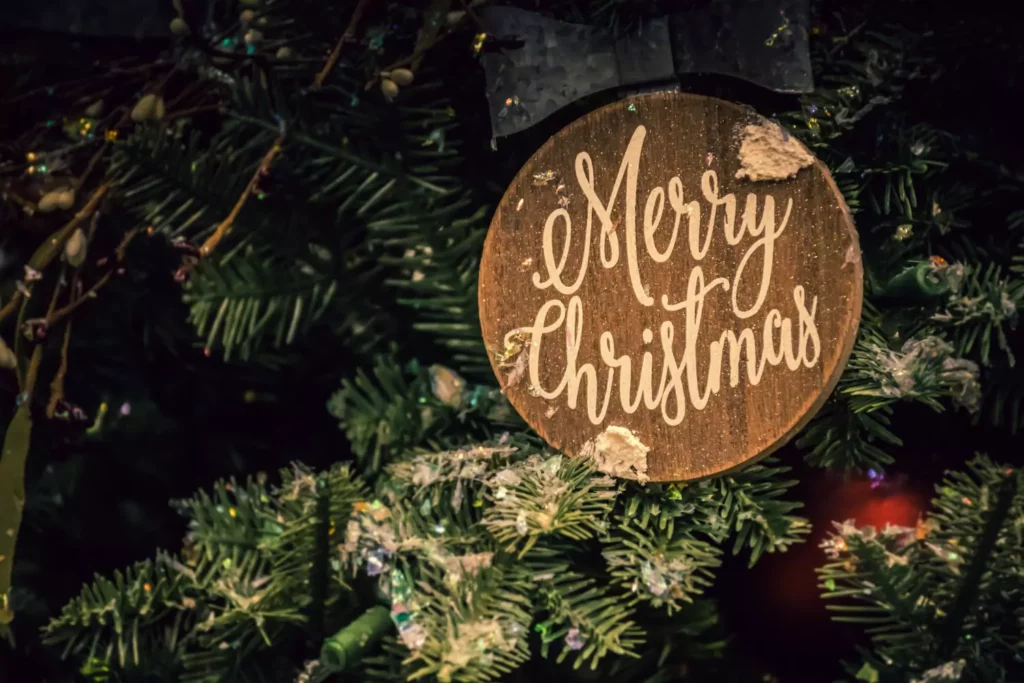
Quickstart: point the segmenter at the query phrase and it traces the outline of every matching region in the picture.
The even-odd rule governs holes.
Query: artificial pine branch
[[[1024,590],[1018,570],[1023,551],[1018,530],[1007,525],[1008,519],[1020,519],[1024,511],[1017,471],[980,456],[969,463],[967,472],[950,472],[940,486],[930,514],[912,527],[858,528],[850,521],[835,524],[836,531],[822,544],[831,561],[819,570],[824,597],[838,602],[829,606],[836,620],[865,625],[875,644],[863,667],[864,674],[882,681],[931,680],[946,671],[947,678],[968,681],[1014,681],[1020,669],[1015,639],[1019,637],[1019,613],[1014,612]]]
[[[310,596],[309,637],[312,643],[319,644],[324,642],[324,626],[327,597],[327,585],[329,578],[329,538],[331,531],[331,492],[329,488],[318,483],[318,489],[316,493],[314,533],[314,551],[309,574]]]
[[[946,619],[939,646],[941,652],[944,657],[951,658],[959,642],[968,612],[974,607],[983,575],[990,567],[992,553],[1013,505],[1014,499],[1018,492],[1020,475],[1016,472],[1012,471],[1006,474],[998,490],[996,503],[987,517],[983,531],[976,548],[972,549],[971,561],[960,584],[959,590]]]
[[[756,557],[798,541],[808,528],[787,499],[783,470],[762,463],[736,475],[678,487],[615,485],[535,451],[536,437],[516,432],[500,445],[517,452],[478,458],[467,443],[495,443],[502,429],[520,426],[491,380],[475,320],[475,276],[487,209],[462,186],[455,116],[432,87],[413,86],[385,108],[352,99],[382,72],[423,59],[425,46],[449,37],[405,5],[366,30],[384,30],[396,16],[411,17],[423,39],[394,62],[388,34],[349,61],[338,58],[370,2],[361,0],[318,77],[316,97],[280,95],[310,82],[306,67],[323,59],[236,54],[193,39],[218,64],[179,68],[198,77],[169,102],[175,126],[163,130],[146,166],[130,157],[152,132],[138,131],[116,149],[107,177],[118,185],[113,204],[156,232],[211,239],[226,223],[201,224],[206,211],[246,222],[242,237],[206,260],[186,294],[202,329],[230,350],[240,346],[245,315],[279,295],[228,286],[204,303],[200,272],[227,280],[250,244],[258,257],[274,252],[283,223],[257,203],[239,188],[279,130],[276,113],[288,124],[288,151],[275,156],[274,180],[283,186],[282,206],[316,204],[340,217],[321,226],[315,244],[350,233],[365,243],[336,263],[344,275],[375,266],[366,297],[385,291],[414,328],[439,341],[432,353],[478,385],[441,366],[408,370],[391,358],[346,384],[331,403],[375,494],[344,473],[288,472],[281,487],[223,485],[191,507],[190,538],[180,562],[161,564],[189,592],[167,615],[144,602],[157,585],[114,592],[98,581],[56,631],[97,670],[135,662],[148,668],[166,656],[187,681],[284,679],[296,671],[287,655],[336,628],[340,604],[366,607],[360,579],[339,570],[341,557],[377,576],[393,607],[404,605],[400,573],[413,598],[426,602],[411,620],[422,630],[400,629],[401,643],[385,637],[386,680],[402,680],[418,671],[444,679],[494,679],[530,656],[521,643],[541,594],[564,618],[541,638],[562,656],[607,667],[608,676],[676,676],[695,631],[710,620],[705,603],[684,604],[704,583],[685,583],[686,569],[705,577],[724,543]],[[1010,325],[1009,303],[1020,304],[1019,277],[990,278],[989,256],[977,254],[979,281],[965,283],[968,299],[985,295],[980,316],[951,299],[934,301],[935,263],[930,257],[965,239],[975,191],[949,172],[952,162],[976,161],[959,153],[951,137],[905,123],[899,100],[926,71],[930,39],[892,26],[877,34],[858,20],[872,10],[856,8],[813,40],[816,89],[785,117],[828,165],[858,218],[868,274],[867,292],[884,314],[885,325],[872,323],[830,407],[805,434],[814,462],[839,468],[888,464],[898,454],[901,398],[941,408],[966,396],[964,361],[982,360],[981,391],[1019,413],[1019,394],[994,394],[992,375],[1008,384],[1018,374],[988,349]],[[840,594],[886,601],[858,615],[880,620],[879,651],[900,653],[920,676],[932,651],[905,628],[943,623],[934,604],[952,605],[960,563],[951,541],[983,520],[954,506],[968,491],[955,487],[952,532],[927,532],[907,548],[879,549],[866,540],[860,565],[831,567]],[[327,4],[284,1],[258,11],[280,46],[322,56],[335,40],[337,24]],[[210,99],[185,102],[196,93],[222,95],[208,79],[234,79],[236,99],[209,144],[197,137],[182,154],[177,126]],[[309,288],[297,284],[272,321],[286,338],[312,318]],[[637,8],[602,0],[558,15],[628,26]],[[360,330],[377,311],[345,304],[323,312],[331,330]],[[640,623],[652,647],[612,646],[615,619]],[[1013,596],[1013,548],[996,544],[989,570]],[[667,595],[682,605],[681,614],[662,623],[631,603]],[[913,367],[913,387],[900,386],[915,350],[901,345],[928,337],[941,354]],[[604,549],[632,579],[618,597]],[[886,297],[900,276],[927,297]],[[333,272],[322,283],[361,291],[364,282]],[[274,271],[263,281],[278,281],[295,263],[252,259]],[[975,583],[980,601],[995,602],[987,573]],[[170,647],[155,635],[174,613]],[[994,618],[977,632],[1006,640]],[[624,669],[623,660],[634,653],[651,669]],[[348,550],[350,522],[367,523]],[[908,568],[925,567],[927,582],[919,585]],[[371,608],[381,632],[389,629],[380,608]],[[87,173],[108,160],[102,153],[89,159]],[[240,26],[234,15],[214,43]],[[350,336],[339,334],[338,346],[352,347]],[[670,562],[690,557],[697,569]],[[504,547],[526,553],[518,562]],[[211,183],[227,175],[230,188]],[[928,320],[949,309],[950,319]]]

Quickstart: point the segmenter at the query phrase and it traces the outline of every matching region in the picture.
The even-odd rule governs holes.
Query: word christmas
[[[594,425],[603,423],[617,383],[617,399],[624,413],[632,414],[642,407],[659,411],[667,425],[678,425],[685,417],[687,404],[700,411],[722,387],[723,364],[728,366],[728,386],[735,387],[741,382],[740,359],[746,357],[746,381],[757,386],[768,366],[784,365],[790,371],[814,367],[819,360],[821,343],[815,322],[817,299],[798,284],[792,288],[792,308],[785,312],[772,308],[761,315],[771,282],[776,242],[784,235],[793,207],[792,197],[780,212],[772,195],[747,194],[743,211],[737,222],[737,198],[732,194],[720,195],[716,171],[706,170],[700,183],[704,209],[698,200],[686,201],[681,178],[673,176],[666,187],[654,187],[644,202],[642,221],[638,219],[637,181],[647,129],[640,124],[633,133],[609,196],[603,199],[597,195],[592,159],[585,150],[576,156],[575,179],[588,202],[586,224],[575,228],[565,207],[551,211],[543,227],[543,271],[533,273],[532,285],[541,290],[552,290],[569,299],[551,298],[537,312],[533,325],[509,333],[529,335],[529,381],[534,395],[551,400],[565,396],[568,407],[575,410],[582,397],[589,420]],[[659,306],[668,313],[679,312],[684,322],[678,340],[675,322],[664,320],[656,336],[650,327],[642,331],[644,345],[657,344],[658,363],[654,351],[644,351],[637,377],[631,357],[617,354],[613,331],[600,331],[600,357],[608,372],[606,381],[593,363],[579,362],[586,315],[578,293],[592,267],[592,237],[595,226],[599,236],[599,263],[602,268],[626,267],[634,298],[641,307]],[[663,292],[658,300],[650,294],[637,259],[641,247],[653,263],[668,263],[676,249],[686,249],[692,261],[686,292]],[[739,329],[727,329],[710,343],[708,363],[698,363],[697,352],[705,300],[715,295],[728,297]],[[731,277],[707,276],[701,264],[716,238],[744,253]],[[540,377],[545,347],[564,337],[566,364],[560,382],[546,387]],[[583,250],[578,272],[565,273],[571,249]],[[625,231],[616,230],[616,208],[622,209]],[[750,305],[741,304],[745,292],[756,292]],[[556,233],[561,228],[561,254],[556,257]],[[601,301],[599,305],[624,305],[620,302]],[[619,234],[624,232],[624,259]],[[703,377],[697,372],[700,366],[708,368]],[[743,322],[758,318],[756,327]]]

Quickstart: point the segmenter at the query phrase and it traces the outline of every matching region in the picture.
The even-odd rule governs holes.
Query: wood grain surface
[[[657,482],[696,479],[729,471],[770,453],[796,434],[821,406],[837,382],[854,343],[862,305],[862,269],[857,235],[847,208],[826,167],[800,146],[806,162],[794,176],[778,180],[739,178],[742,144],[752,126],[775,126],[749,110],[713,98],[665,92],[629,98],[597,110],[561,130],[537,151],[509,186],[492,220],[481,261],[479,299],[484,340],[503,390],[522,417],[551,445],[573,456],[611,425],[629,429],[647,448],[647,476]],[[725,202],[717,206],[714,221],[705,187],[713,170],[719,203],[728,193],[735,197],[735,223],[729,235]],[[629,212],[629,174],[623,162],[632,141],[635,152],[638,127],[642,127],[642,144],[635,173],[635,208]],[[747,370],[766,354],[777,363],[766,362],[756,385]],[[762,219],[773,216],[777,238],[768,241]],[[645,362],[651,379],[646,394],[637,394]],[[607,206],[611,229],[603,225],[594,198]],[[545,266],[544,225],[550,224],[549,261]],[[761,306],[756,305],[766,268],[770,274]],[[588,413],[587,391],[594,391],[598,410]],[[552,270],[560,274],[564,292],[550,285]],[[628,357],[632,372],[627,383],[620,360]],[[621,168],[624,172],[613,203],[608,205]],[[661,336],[668,323],[675,335],[669,344]],[[635,257],[629,257],[630,225],[635,238]],[[577,289],[572,290],[587,255],[587,266]],[[645,220],[657,226],[647,242]],[[532,330],[543,322],[551,329],[541,335]],[[601,355],[604,334],[605,356],[619,364],[612,368]],[[773,257],[766,261],[767,242],[773,242]],[[765,209],[768,196],[774,199],[774,213]],[[691,227],[692,212],[695,206],[700,218]],[[538,322],[538,311],[547,306],[547,316]],[[537,365],[531,378],[527,356]],[[778,170],[769,154],[768,172]],[[572,384],[579,392],[573,408]],[[784,145],[798,144],[786,134]],[[560,310],[567,318],[556,327]],[[678,234],[671,240],[678,216]]]

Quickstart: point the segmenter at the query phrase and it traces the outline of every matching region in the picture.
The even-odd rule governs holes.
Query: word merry
[[[701,182],[702,195],[710,207],[705,233],[701,236],[701,210],[698,201],[685,202],[682,181],[674,175],[668,183],[668,202],[675,215],[672,231],[664,248],[658,248],[655,238],[664,214],[666,190],[659,186],[651,191],[645,203],[643,215],[643,240],[647,255],[656,263],[666,263],[674,252],[683,216],[688,220],[688,244],[691,258],[701,262],[710,249],[719,207],[723,207],[722,231],[728,245],[737,246],[746,234],[758,238],[748,247],[736,271],[731,285],[733,313],[741,319],[754,315],[763,303],[770,283],[775,243],[784,231],[791,213],[793,201],[789,198],[783,217],[776,227],[774,197],[766,194],[759,219],[757,215],[757,195],[749,193],[737,232],[736,225],[737,198],[731,193],[719,198],[718,175],[711,169],[704,173]],[[588,272],[594,217],[598,217],[600,224],[600,263],[606,270],[619,264],[620,246],[611,212],[625,178],[625,240],[626,262],[633,294],[641,305],[651,306],[654,302],[643,282],[637,256],[637,181],[646,128],[642,125],[637,127],[628,146],[607,202],[601,202],[594,187],[593,165],[590,155],[585,151],[578,154],[575,163],[576,179],[588,202],[587,218],[582,241],[583,254],[578,272],[571,284],[565,284],[563,277],[573,240],[572,220],[565,207],[552,211],[545,222],[542,238],[543,259],[547,277],[533,273],[533,285],[540,290],[552,287],[562,295],[571,295],[578,290]],[[742,308],[737,300],[741,280],[752,257],[757,253],[761,255],[762,269],[755,302],[748,308]],[[561,257],[556,262],[554,242],[555,226],[560,223],[564,228]],[[668,311],[680,310],[682,302],[670,303],[667,292],[661,296],[661,306]]]

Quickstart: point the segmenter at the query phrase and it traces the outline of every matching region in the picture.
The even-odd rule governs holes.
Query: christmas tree
[[[481,251],[495,207],[514,172],[562,125],[622,95],[613,89],[590,95],[508,139],[492,139],[480,58],[522,47],[490,34],[480,14],[489,2],[176,2],[167,45],[106,44],[87,61],[65,45],[59,59],[25,43],[12,53],[2,129],[0,343],[5,431],[0,473],[0,620],[10,681],[30,661],[41,679],[110,681],[545,680],[762,680],[766,672],[736,652],[713,593],[723,562],[754,564],[806,540],[812,529],[794,492],[793,464],[881,481],[887,471],[912,471],[937,493],[914,527],[839,519],[820,550],[819,589],[837,616],[865,632],[864,646],[844,664],[848,681],[1020,681],[1024,669],[1024,494],[1019,467],[1024,375],[1015,363],[1017,308],[1024,299],[1022,181],[1006,102],[973,119],[959,113],[981,88],[1006,96],[1022,62],[1007,21],[976,16],[967,26],[923,3],[812,4],[805,27],[782,11],[776,26],[750,28],[768,48],[807,32],[815,87],[801,95],[774,93],[723,75],[677,75],[681,89],[748,104],[776,121],[827,165],[857,224],[864,262],[864,306],[856,344],[836,390],[789,448],[727,474],[693,482],[645,483],[610,476],[592,459],[558,453],[523,421],[501,391],[481,335],[477,295]],[[544,16],[628,37],[651,19],[702,6],[597,1],[545,3]],[[938,466],[912,461],[922,430],[950,444]],[[183,543],[165,506],[188,524]],[[79,556],[71,578],[64,544]]]

